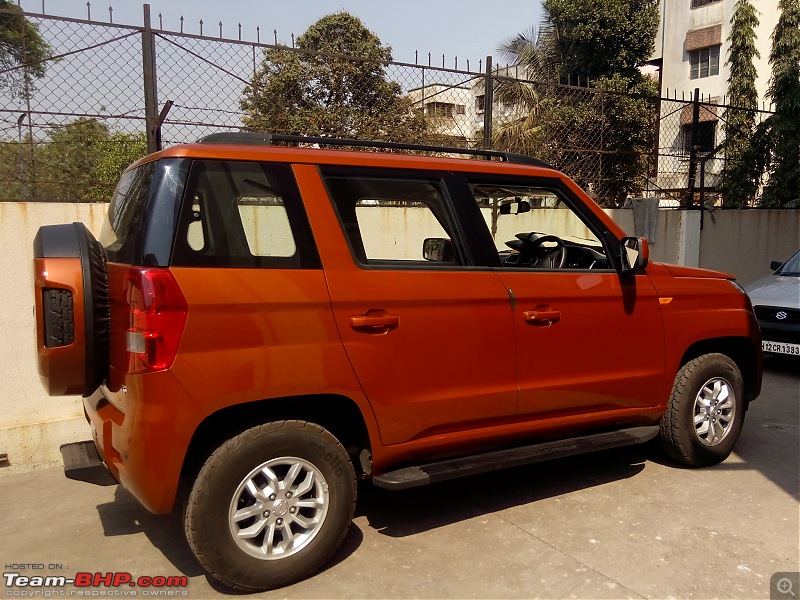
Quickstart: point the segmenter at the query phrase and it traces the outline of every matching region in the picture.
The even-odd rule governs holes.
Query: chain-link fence
[[[701,200],[717,201],[725,162],[721,148],[726,110],[712,99],[667,99],[579,86],[526,81],[514,67],[492,68],[491,58],[463,69],[380,61],[311,52],[270,43],[203,35],[164,30],[162,23],[131,26],[23,12],[47,46],[47,56],[37,63],[0,64],[0,200],[107,201],[122,168],[157,147],[195,141],[209,133],[246,129],[306,135],[396,141],[465,148],[488,148],[534,155],[568,174],[605,206],[620,206],[630,197],[659,196],[663,205],[690,206]],[[757,111],[757,121],[770,114]],[[26,33],[20,30],[23,47]]]

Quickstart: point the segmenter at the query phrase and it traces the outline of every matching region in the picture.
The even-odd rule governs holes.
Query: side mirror
[[[780,261],[771,261],[770,265],[770,269],[773,271],[777,271],[782,265],[783,263]]]
[[[455,262],[455,256],[451,239],[441,238],[426,238],[423,243],[423,256],[425,260],[437,262]]]
[[[647,266],[649,259],[649,247],[646,239],[639,237],[626,237],[621,240],[620,273],[624,275],[631,275],[643,270]]]
[[[531,211],[531,206],[529,202],[518,198],[500,205],[499,209],[500,215],[519,214],[529,212]]]

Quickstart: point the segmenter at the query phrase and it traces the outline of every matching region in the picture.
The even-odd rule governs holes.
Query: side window
[[[180,266],[214,266],[292,268],[319,268],[320,264],[303,206],[289,165],[243,161],[195,160],[191,166],[171,263]]]
[[[250,253],[255,256],[291,257],[295,255],[296,248],[283,198],[273,193],[268,195],[240,197],[236,199],[236,204]]]
[[[370,265],[429,267],[451,267],[464,264],[464,255],[456,238],[446,193],[442,181],[437,179],[407,179],[388,177],[342,176],[326,176],[325,181],[355,257],[360,263]]]
[[[598,235],[566,202],[560,191],[546,186],[504,185],[497,183],[470,182],[469,187],[491,232],[502,266],[507,268],[548,269],[611,269],[606,250]]]

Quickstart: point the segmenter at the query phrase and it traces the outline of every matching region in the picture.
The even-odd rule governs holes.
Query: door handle
[[[554,310],[550,310],[549,308],[546,310],[537,309],[532,311],[524,311],[523,314],[524,319],[527,323],[538,326],[549,326],[560,321],[561,315],[560,311]]]
[[[382,310],[370,310],[364,315],[350,316],[350,322],[351,326],[354,330],[366,333],[381,334],[386,333],[391,330],[396,329],[399,325],[399,317],[389,314]]]

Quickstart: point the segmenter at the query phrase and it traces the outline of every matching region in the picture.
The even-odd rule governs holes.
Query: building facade
[[[721,105],[727,104],[726,94],[730,72],[727,62],[730,46],[731,21],[737,0],[662,0],[660,4],[660,25],[656,41],[656,50],[651,62],[656,68],[662,97],[679,101],[692,99],[695,90],[699,90],[702,104],[696,138],[698,152],[709,153],[724,140]],[[662,102],[662,126],[659,130],[659,163],[657,184],[660,189],[669,190],[685,187],[687,175],[692,106]],[[756,44],[761,56],[754,61],[758,76],[756,83],[761,107],[769,110],[769,101],[766,95],[771,73],[769,61],[772,33],[779,17],[778,0],[752,0],[760,21],[756,34]],[[718,183],[722,160],[713,159],[708,162],[706,172],[706,186],[713,187]],[[664,127],[665,115],[680,110],[680,126]]]

